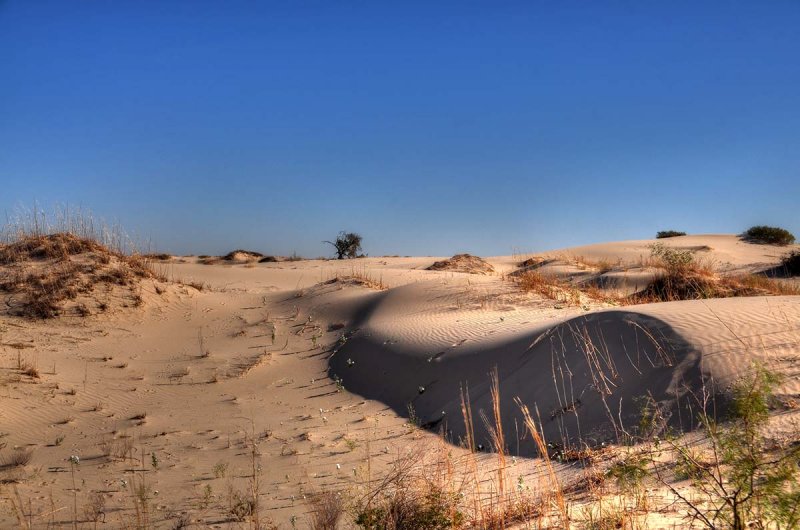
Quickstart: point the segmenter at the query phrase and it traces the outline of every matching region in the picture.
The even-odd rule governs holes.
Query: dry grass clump
[[[94,305],[100,312],[109,306],[99,295],[92,295],[100,285],[106,285],[110,291],[120,287],[133,306],[138,304],[140,300],[137,287],[140,279],[157,277],[149,265],[149,261],[140,255],[125,255],[102,244],[96,240],[60,232],[43,235],[26,235],[0,248],[0,293],[6,293],[6,303],[10,309],[10,313],[31,318],[52,318],[69,311],[80,316],[87,316],[92,312],[88,305]]]
[[[332,492],[322,492],[324,493],[315,494],[310,497],[310,503],[312,508],[310,526],[311,530],[336,530],[345,510],[344,500],[341,494]]]
[[[172,255],[165,253],[149,253],[141,256],[147,260],[158,261],[168,261],[172,259]]]
[[[657,244],[651,247],[652,254],[663,271],[643,290],[627,298],[629,303],[644,303],[716,298],[775,295],[792,295],[800,293],[800,288],[790,284],[777,281],[762,275],[748,274],[733,276],[722,276],[717,273],[712,265],[697,260],[692,251],[667,247]]]
[[[337,284],[341,286],[350,285],[355,285],[377,290],[385,290],[389,287],[384,283],[382,274],[376,274],[370,271],[364,266],[352,266],[348,272],[336,271],[325,281],[320,285],[332,285]]]
[[[570,305],[580,305],[581,301],[581,293],[579,289],[572,285],[554,276],[544,274],[536,270],[527,270],[511,276],[512,279],[520,289],[526,292],[532,292],[552,300]]]
[[[544,264],[547,260],[541,257],[533,257],[524,260],[517,263],[517,266],[521,268],[535,268],[540,266]]]
[[[620,305],[717,298],[756,296],[791,295],[800,295],[800,286],[791,282],[771,278],[764,274],[721,275],[711,261],[697,257],[696,253],[707,249],[703,247],[682,248],[665,246],[659,242],[651,246],[651,255],[647,261],[647,266],[659,269],[658,276],[643,289],[626,297],[615,291],[600,288],[594,281],[574,282],[541,272],[534,267],[542,262],[533,261],[530,268],[513,273],[510,277],[521,290],[538,294],[544,297],[569,305],[582,305],[589,301]],[[612,263],[605,261],[588,261],[580,257],[571,257],[574,263],[595,269],[595,279],[613,268]]]
[[[237,249],[230,252],[221,258],[226,261],[253,261],[262,258],[264,255],[261,253],[254,251],[250,251],[241,249]]]
[[[429,475],[418,466],[418,455],[410,454],[397,459],[387,473],[372,484],[368,484],[368,489],[354,501],[354,521],[357,527],[369,530],[384,529],[388,530],[435,529],[462,528],[466,519],[459,506],[461,497],[457,492],[446,491],[440,477]]]
[[[466,254],[458,254],[448,259],[434,262],[427,270],[462,272],[473,274],[479,274],[484,275],[494,273],[494,268],[487,262],[479,257],[464,253]]]
[[[388,289],[388,285],[384,284],[382,276],[376,276],[364,270],[357,270],[353,269],[350,274],[340,274],[324,283],[329,284],[356,285],[377,290],[384,290]]]
[[[20,449],[22,448],[11,451],[11,453],[0,460],[0,468],[6,469],[22,467],[26,466],[32,461],[33,451],[29,449]]]
[[[71,256],[91,252],[111,252],[107,248],[94,240],[79,237],[69,233],[53,233],[55,234],[26,236],[19,240],[0,247],[0,265],[6,265],[26,261],[57,260],[65,260]]]

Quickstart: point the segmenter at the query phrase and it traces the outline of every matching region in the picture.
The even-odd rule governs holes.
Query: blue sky
[[[81,205],[174,253],[218,253],[241,247],[281,254],[296,252],[310,257],[330,253],[321,242],[343,229],[362,232],[368,254],[444,255],[462,251],[490,255],[613,240],[652,237],[657,229],[679,229],[694,233],[739,232],[754,224],[774,224],[800,233],[800,2],[570,2],[261,2],[79,1],[0,1],[0,211],[34,203]]]

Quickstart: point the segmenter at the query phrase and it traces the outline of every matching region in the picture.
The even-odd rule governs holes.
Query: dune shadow
[[[423,427],[443,432],[452,443],[460,443],[467,433],[462,412],[462,394],[471,410],[475,443],[491,448],[490,425],[494,424],[488,376],[496,367],[501,395],[500,412],[507,445],[524,455],[535,453],[530,437],[526,435],[522,415],[515,399],[527,405],[537,420],[547,441],[556,446],[596,445],[606,442],[618,442],[637,435],[652,435],[668,430],[684,432],[695,429],[701,405],[699,397],[708,383],[703,377],[700,352],[664,321],[632,311],[610,310],[575,317],[543,331],[536,330],[507,341],[439,355],[403,350],[401,346],[383,343],[380,338],[368,333],[355,335],[328,361],[331,377],[340,378],[347,390],[385,403],[400,415],[413,415]],[[359,324],[369,327],[367,318]]]

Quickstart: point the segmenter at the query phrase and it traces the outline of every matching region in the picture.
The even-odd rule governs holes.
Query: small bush
[[[32,459],[33,453],[31,449],[16,449],[8,456],[2,459],[0,463],[0,468],[12,468],[23,467],[29,464]]]
[[[773,391],[781,379],[757,365],[751,374],[740,379],[733,388],[729,422],[721,424],[705,412],[700,415],[700,420],[709,441],[706,451],[688,446],[676,446],[677,454],[676,465],[679,475],[690,478],[700,497],[680,497],[693,514],[693,518],[708,528],[730,528],[741,530],[752,527],[750,521],[757,521],[760,528],[797,528],[800,523],[800,512],[796,509],[800,501],[800,483],[797,471],[798,446],[771,448],[765,439],[764,432],[768,425],[770,407],[775,399]],[[673,486],[666,484],[672,492],[677,492]]]
[[[331,244],[335,249],[337,255],[337,259],[354,258],[358,257],[361,249],[362,236],[356,233],[352,233],[341,231],[334,242],[328,241],[322,241],[325,243]]]
[[[311,518],[311,530],[336,530],[340,519],[344,512],[344,504],[341,495],[331,492],[326,492],[320,494],[312,495],[310,502],[312,507]]]
[[[661,231],[657,232],[656,238],[659,239],[683,236],[687,235],[686,232],[671,230]]]
[[[795,236],[791,233],[783,228],[760,225],[749,228],[743,235],[743,238],[749,242],[784,246],[795,242]]]
[[[800,276],[800,251],[796,250],[791,252],[782,258],[782,265],[786,272],[790,276]]]
[[[660,243],[650,244],[651,256],[656,259],[663,268],[670,274],[686,271],[692,267],[695,263],[694,256],[691,250],[672,248]]]
[[[443,530],[461,527],[464,521],[463,514],[456,509],[457,501],[456,496],[447,494],[439,489],[432,488],[428,492],[421,496],[410,494],[401,490],[382,502],[358,510],[355,522],[357,526],[366,530],[382,530],[386,529],[399,530]]]

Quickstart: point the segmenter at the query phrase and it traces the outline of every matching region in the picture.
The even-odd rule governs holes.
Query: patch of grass
[[[102,310],[106,302],[93,294],[99,285],[116,286],[133,292],[141,279],[159,277],[144,257],[135,254],[129,255],[101,243],[100,239],[79,236],[71,232],[37,233],[30,234],[23,232],[5,236],[12,241],[0,248],[0,292],[8,293],[10,313],[34,319],[49,319],[60,315],[71,307],[73,314],[83,317],[91,315],[87,299],[93,299]]]
[[[441,530],[456,528],[460,528],[464,521],[464,515],[456,509],[458,500],[456,496],[449,494],[435,486],[421,492],[414,489],[404,488],[395,488],[382,492],[381,498],[375,499],[375,503],[359,506],[356,511],[355,525],[366,530],[380,530],[390,528],[396,530],[416,530],[420,529]]]
[[[520,289],[527,292],[532,292],[553,300],[564,303],[568,305],[580,305],[581,301],[581,296],[578,289],[564,282],[553,276],[543,274],[537,270],[528,270],[516,275],[512,276],[513,280]]]
[[[330,284],[337,283],[349,283],[383,291],[389,287],[383,283],[383,276],[376,276],[363,268],[352,267],[349,274],[338,274],[333,278],[325,282]]]
[[[644,303],[729,297],[800,294],[800,288],[788,283],[775,280],[762,275],[750,274],[731,276],[720,276],[711,265],[696,260],[691,250],[671,248],[660,244],[653,244],[650,249],[656,265],[663,270],[645,289],[624,299],[629,303]]]
[[[752,227],[745,231],[742,237],[747,241],[756,243],[785,246],[794,243],[795,237],[792,233],[787,230],[782,228],[762,225]]]

